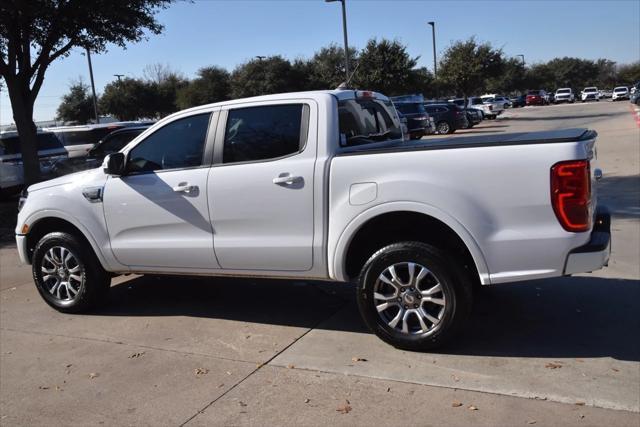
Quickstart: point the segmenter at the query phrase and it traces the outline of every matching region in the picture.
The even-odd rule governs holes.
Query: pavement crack
[[[183,427],[194,419],[199,415],[203,413],[218,401],[224,397],[250,377],[274,360],[277,357],[286,351],[307,335],[309,333],[315,329],[321,324],[335,315],[346,306],[347,302],[346,301],[326,316],[321,319],[308,329],[302,334],[285,347],[271,357],[265,362],[260,364],[248,374],[241,379],[224,392],[202,408],[184,422],[179,425],[179,427]]]

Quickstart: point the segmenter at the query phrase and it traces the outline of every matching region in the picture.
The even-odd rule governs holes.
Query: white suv
[[[560,88],[556,90],[554,98],[554,103],[557,104],[561,102],[565,102],[574,103],[575,99],[575,96],[571,88]]]
[[[581,93],[581,101],[583,102],[592,100],[599,101],[600,99],[600,92],[599,92],[597,87],[586,87]]]
[[[630,95],[629,88],[624,86],[620,86],[622,87],[618,87],[614,88],[612,96],[612,101],[614,101],[624,99],[629,99]]]

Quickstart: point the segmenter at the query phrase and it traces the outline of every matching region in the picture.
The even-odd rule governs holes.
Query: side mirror
[[[118,153],[113,153],[106,156],[103,165],[103,169],[105,173],[110,175],[119,176],[124,175],[126,167],[126,159],[124,153],[116,152]]]

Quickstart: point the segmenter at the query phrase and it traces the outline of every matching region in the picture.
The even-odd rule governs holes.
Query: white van
[[[18,191],[24,182],[24,177],[22,157],[19,137],[17,131],[10,131],[8,132],[0,133],[0,197],[5,197],[14,192]],[[55,134],[50,132],[43,132],[39,131],[37,135],[38,145],[38,154],[40,161],[41,174],[45,177],[49,176],[51,171],[51,167],[56,161],[68,158],[67,152],[62,144]]]

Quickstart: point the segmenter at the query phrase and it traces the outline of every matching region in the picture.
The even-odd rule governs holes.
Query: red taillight
[[[551,200],[554,211],[560,223],[565,230],[573,232],[581,232],[588,231],[591,226],[591,193],[590,166],[588,160],[579,160],[577,161],[568,161],[555,164],[551,169]]]

